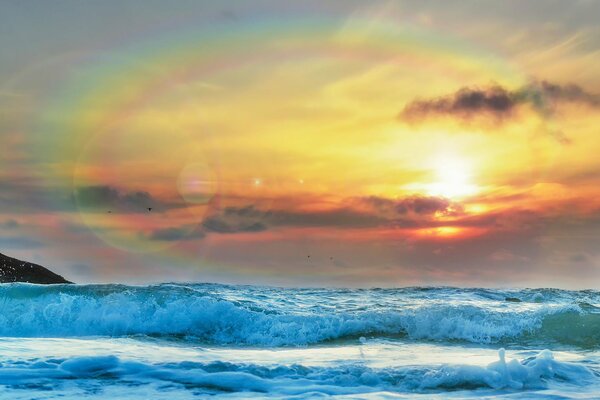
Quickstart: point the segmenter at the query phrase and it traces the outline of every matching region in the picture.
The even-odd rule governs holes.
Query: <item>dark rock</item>
[[[42,284],[51,284],[72,283],[62,277],[39,265],[23,261],[4,255],[0,253],[0,283],[23,282]]]

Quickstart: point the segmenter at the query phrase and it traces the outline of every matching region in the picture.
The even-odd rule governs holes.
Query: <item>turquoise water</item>
[[[219,398],[411,398],[600,398],[600,292],[546,289],[504,290],[443,288],[359,289],[287,289],[207,284],[166,284],[151,286],[98,285],[53,285],[7,284],[0,287],[0,399],[116,398],[121,399],[184,399],[211,396]]]

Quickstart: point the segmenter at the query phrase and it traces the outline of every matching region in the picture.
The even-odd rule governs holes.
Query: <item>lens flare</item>
[[[71,69],[78,73],[66,74],[49,94],[34,126],[35,148],[31,149],[45,165],[60,166],[44,171],[47,182],[61,182],[72,189],[82,219],[95,234],[111,246],[134,252],[168,250],[167,257],[198,260],[198,248],[190,245],[192,241],[205,242],[205,236],[214,234],[203,227],[203,219],[227,208],[232,215],[239,208],[241,217],[253,219],[247,225],[255,228],[267,220],[271,210],[285,207],[279,203],[290,186],[301,192],[349,192],[354,189],[355,177],[342,168],[326,181],[319,175],[328,156],[344,157],[343,150],[318,148],[322,155],[314,164],[293,166],[287,172],[278,165],[287,165],[293,153],[244,152],[244,148],[275,149],[278,142],[298,143],[306,147],[302,133],[323,128],[312,123],[312,114],[321,111],[321,104],[359,101],[354,86],[367,85],[360,78],[379,71],[374,67],[384,66],[388,69],[426,69],[434,76],[475,77],[511,85],[522,84],[526,78],[503,60],[468,44],[437,33],[384,21],[356,20],[342,29],[337,19],[294,16],[292,21],[271,19],[240,22],[234,26],[200,28],[192,26],[171,32],[162,31],[128,43],[116,43],[99,57],[82,56],[69,61]],[[316,82],[309,109],[295,110],[294,131],[286,129],[292,123],[265,106],[265,126],[232,126],[247,110],[232,107],[242,94],[251,99],[269,98],[271,80],[286,68],[301,72],[303,80]],[[440,180],[441,184],[460,188],[462,196],[471,183],[458,173]],[[336,80],[340,75],[355,78],[352,85],[340,86]],[[260,147],[252,142],[257,134],[264,134]],[[345,128],[339,121],[334,124],[342,132]],[[450,195],[447,189],[441,188],[440,194]],[[389,124],[397,123],[391,114]]]
[[[194,162],[185,166],[181,171],[178,177],[177,182],[178,192],[186,202],[193,204],[206,205],[213,199],[218,190],[218,177],[215,172],[207,162]]]

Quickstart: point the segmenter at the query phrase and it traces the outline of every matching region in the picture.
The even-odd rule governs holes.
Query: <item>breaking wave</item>
[[[600,314],[595,306],[576,297],[569,301],[565,293],[560,293],[560,301],[545,300],[517,303],[505,300],[506,296],[499,294],[497,299],[489,299],[489,293],[472,292],[467,296],[452,297],[445,288],[434,290],[417,289],[392,291],[372,290],[309,290],[239,287],[215,285],[163,285],[140,287],[117,285],[66,285],[44,286],[24,284],[12,284],[0,286],[0,335],[14,337],[64,337],[148,335],[153,336],[171,336],[215,344],[248,346],[300,346],[336,340],[355,339],[362,337],[402,337],[413,340],[458,341],[486,344],[540,341],[550,347],[554,344],[592,348],[600,345]],[[520,293],[525,299],[529,293]]]

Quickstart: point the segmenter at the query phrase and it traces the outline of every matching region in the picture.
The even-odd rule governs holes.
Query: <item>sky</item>
[[[105,1],[0,1],[0,253],[42,264],[76,282],[128,282],[198,281],[293,286],[381,287],[427,285],[596,288],[600,280],[600,90],[600,1],[405,1],[383,2],[341,1]]]

